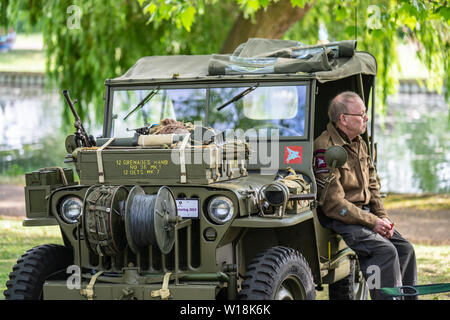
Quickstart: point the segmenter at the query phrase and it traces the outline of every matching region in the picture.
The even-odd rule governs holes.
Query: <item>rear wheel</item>
[[[334,283],[329,285],[329,300],[367,300],[368,296],[368,289],[367,284],[360,270],[356,259],[351,259],[350,270],[350,274],[346,277]]]
[[[63,246],[51,244],[36,246],[26,252],[18,259],[17,264],[13,267],[13,271],[9,275],[9,279],[6,284],[7,289],[4,293],[6,300],[38,300],[43,299],[42,292],[44,281],[54,274],[60,271],[65,271],[66,268],[73,263],[73,255],[71,250]]]
[[[247,300],[315,300],[315,290],[312,273],[308,264],[304,257],[297,251],[293,249],[284,247],[272,247],[257,255],[251,262],[248,268],[241,286],[240,299]]]

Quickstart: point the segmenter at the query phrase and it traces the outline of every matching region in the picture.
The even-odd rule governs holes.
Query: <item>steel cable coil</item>
[[[156,239],[154,229],[154,220],[156,197],[158,196],[154,195],[138,194],[133,199],[130,209],[133,213],[130,217],[130,232],[133,240],[135,244],[139,247],[145,247],[156,244]]]

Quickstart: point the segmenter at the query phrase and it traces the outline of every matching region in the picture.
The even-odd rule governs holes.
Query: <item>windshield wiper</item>
[[[159,92],[159,88],[152,90],[144,99],[139,102],[139,104],[124,117],[123,120],[125,120],[132,114],[136,111],[144,106],[149,100],[153,98],[153,96],[157,94]]]
[[[236,101],[237,101],[254,90],[259,86],[259,82],[258,84],[248,88],[235,96],[234,97],[217,108],[216,110],[219,111],[221,110],[230,104]]]

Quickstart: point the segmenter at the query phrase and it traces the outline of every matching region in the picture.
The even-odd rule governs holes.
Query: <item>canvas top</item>
[[[309,79],[314,78],[321,82],[326,82],[348,77],[357,74],[376,75],[377,67],[375,58],[369,53],[356,51],[356,41],[350,40],[330,43],[321,45],[305,46],[296,41],[253,38],[242,44],[231,54],[193,55],[153,56],[140,58],[126,73],[119,77],[106,80],[106,84],[116,85],[137,84],[143,84],[178,81],[201,81],[217,79],[225,79],[271,77],[277,78],[288,75],[300,79]]]

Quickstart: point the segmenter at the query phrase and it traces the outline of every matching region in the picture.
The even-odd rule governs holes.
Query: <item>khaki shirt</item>
[[[318,188],[318,196],[320,196],[325,179],[328,177],[330,169],[325,163],[324,158],[324,154],[327,148],[333,145],[339,145],[346,149],[348,156],[347,162],[340,168],[336,168],[333,173],[335,177],[330,184],[322,208],[323,213],[330,218],[338,220],[348,224],[359,224],[373,228],[378,218],[389,218],[383,204],[379,190],[379,185],[377,180],[376,171],[371,161],[365,141],[359,136],[350,142],[343,132],[344,137],[339,133],[337,128],[331,123],[329,123],[326,130],[314,141],[314,171]],[[362,205],[370,205],[372,214],[362,209]]]

